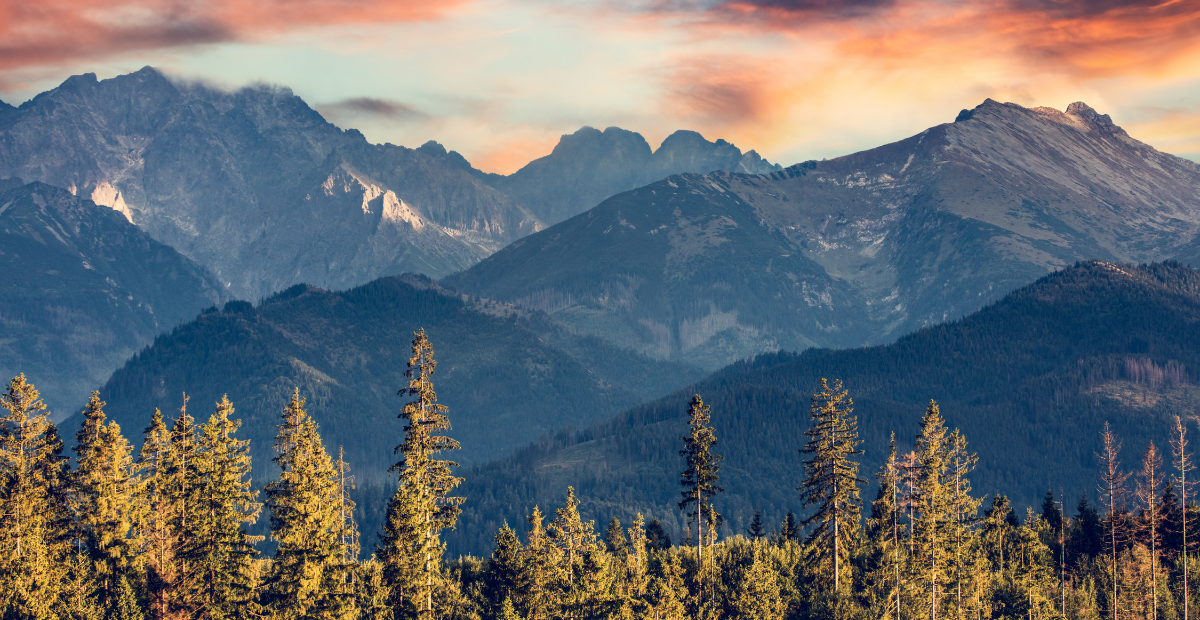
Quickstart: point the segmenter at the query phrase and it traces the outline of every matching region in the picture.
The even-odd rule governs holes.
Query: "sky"
[[[676,129],[693,129],[711,140],[722,138],[783,165],[846,154],[891,142],[947,121],[986,99],[1063,109],[1073,101],[1084,101],[1140,139],[1164,151],[1200,161],[1200,0],[628,0],[392,0],[0,0],[0,100],[16,105],[76,74],[91,72],[103,79],[151,65],[174,77],[232,89],[259,82],[287,86],[337,126],[359,128],[370,141],[415,147],[431,139],[463,154],[479,169],[506,174],[549,152],[561,136],[584,126],[618,126],[641,133],[654,147]]]

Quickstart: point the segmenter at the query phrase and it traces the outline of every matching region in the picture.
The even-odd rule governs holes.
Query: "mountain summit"
[[[1200,166],[1142,143],[1081,102],[1064,111],[988,101],[956,119],[895,143],[828,161],[808,161],[764,176],[724,172],[673,177],[609,199],[590,211],[517,242],[444,283],[481,296],[509,300],[544,309],[579,330],[608,338],[663,359],[686,360],[712,369],[763,351],[885,342],[915,329],[965,315],[1052,271],[1086,259],[1144,262],[1173,258],[1195,250],[1200,229]]]
[[[461,155],[432,141],[416,149],[369,143],[359,131],[338,129],[285,87],[255,86],[229,92],[170,79],[150,67],[101,82],[94,74],[79,75],[17,107],[0,106],[0,174],[55,185],[120,211],[129,221],[215,273],[235,297],[261,298],[301,282],[329,288],[346,288],[387,275],[410,272],[440,277],[466,268],[514,240],[593,207],[607,197],[676,173],[727,169],[761,173],[778,168],[721,140],[713,143],[692,132],[678,132],[653,155],[641,135],[611,127],[603,133],[588,127],[564,138],[554,152],[508,177],[476,171]]]

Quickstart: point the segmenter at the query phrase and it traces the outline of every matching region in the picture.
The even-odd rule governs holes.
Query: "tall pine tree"
[[[404,407],[399,417],[406,420],[404,441],[395,449],[403,458],[390,470],[399,473],[398,489],[389,503],[382,539],[378,551],[393,589],[395,611],[398,617],[407,617],[413,612],[423,620],[433,619],[433,592],[440,575],[440,562],[444,547],[440,540],[441,530],[454,527],[463,499],[449,495],[463,480],[451,472],[458,463],[434,458],[441,452],[460,449],[458,441],[440,434],[451,429],[446,406],[438,403],[431,379],[437,364],[432,346],[422,328],[415,333],[406,375],[409,379],[408,386],[399,392],[415,398]]]
[[[339,473],[323,446],[315,423],[304,409],[305,401],[295,388],[290,402],[283,411],[275,446],[277,455],[274,461],[280,468],[279,478],[265,487],[266,504],[271,513],[271,537],[278,545],[265,586],[265,602],[276,617],[289,620],[321,615],[336,616],[349,603],[341,587],[345,558],[342,537],[344,523]]]
[[[198,435],[196,450],[183,477],[187,504],[182,516],[179,557],[183,565],[180,601],[192,617],[204,619],[230,618],[245,614],[255,586],[251,562],[257,554],[254,544],[262,538],[248,535],[244,527],[255,522],[260,511],[260,504],[256,502],[257,492],[251,489],[249,441],[234,439],[241,422],[232,418],[234,407],[224,396]]]
[[[36,388],[21,374],[11,380],[0,400],[0,500],[0,617],[39,618],[60,617],[62,589],[69,576],[68,561],[72,543],[71,522],[68,503],[69,477],[63,452],[63,443]]]
[[[801,523],[805,525],[816,523],[809,540],[816,542],[819,561],[831,564],[834,592],[839,593],[842,567],[849,555],[850,544],[856,537],[860,522],[861,502],[859,484],[866,482],[858,477],[858,462],[852,458],[860,453],[856,416],[852,416],[853,402],[839,379],[831,387],[823,377],[820,381],[821,392],[813,395],[810,413],[811,426],[805,431],[808,441],[800,453],[809,457],[804,462],[805,478],[799,490],[805,507],[816,506],[816,511]]]
[[[952,560],[954,517],[954,486],[947,475],[954,446],[936,402],[930,401],[921,423],[921,431],[916,440],[917,472],[914,498],[913,540],[914,548],[912,563],[915,580],[921,587],[924,595],[917,600],[917,606],[932,620],[936,620],[944,597]]]
[[[138,497],[138,478],[130,444],[121,434],[116,422],[107,422],[98,392],[93,392],[83,412],[84,421],[76,435],[77,466],[72,476],[72,496],[78,533],[90,556],[94,577],[98,580],[101,606],[112,609],[119,581],[124,575],[141,573],[140,512]]]
[[[689,435],[681,438],[685,445],[679,454],[685,458],[686,468],[681,474],[682,498],[678,505],[681,510],[686,510],[691,506],[690,519],[696,525],[697,567],[696,578],[701,591],[703,586],[704,544],[706,539],[704,528],[706,520],[711,528],[717,525],[708,518],[709,513],[716,513],[711,509],[711,499],[724,489],[718,486],[721,455],[711,451],[717,441],[711,423],[711,410],[696,393],[689,402]]]

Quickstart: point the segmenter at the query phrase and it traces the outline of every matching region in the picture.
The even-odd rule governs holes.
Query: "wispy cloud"
[[[315,105],[316,109],[325,116],[331,119],[352,119],[359,117],[368,116],[387,120],[403,122],[417,121],[427,119],[429,115],[410,105],[399,101],[369,97],[357,97],[331,103]]]

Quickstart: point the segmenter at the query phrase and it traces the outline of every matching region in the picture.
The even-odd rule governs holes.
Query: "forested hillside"
[[[911,450],[922,410],[935,399],[950,428],[959,428],[981,461],[971,481],[979,494],[1007,493],[1017,506],[1035,505],[1049,488],[1072,504],[1084,493],[1095,499],[1101,429],[1107,420],[1126,443],[1125,462],[1134,463],[1151,439],[1163,447],[1174,415],[1192,416],[1200,404],[1200,392],[1193,383],[1200,359],[1200,272],[1170,262],[1139,267],[1092,261],[1052,274],[959,321],[920,330],[890,345],[849,350],[814,350],[766,355],[732,366],[672,396],[639,406],[580,432],[561,432],[500,461],[465,471],[463,526],[449,537],[451,552],[481,553],[490,546],[489,533],[506,521],[519,524],[534,503],[545,506],[559,502],[568,484],[576,488],[584,515],[604,523],[613,516],[626,521],[637,512],[660,519],[674,537],[683,529],[678,509],[681,437],[686,429],[687,401],[698,392],[711,407],[717,453],[724,456],[721,481],[726,490],[714,503],[725,518],[725,533],[744,532],[758,509],[769,526],[779,523],[788,511],[804,514],[796,489],[802,477],[801,455],[811,397],[823,377],[842,380],[853,399],[861,430],[864,471],[872,472],[887,458],[889,437],[894,433],[901,453]]]
[[[260,493],[251,484],[252,460],[232,403],[223,397],[208,414],[151,415],[137,451],[94,393],[72,444],[75,464],[64,458],[65,444],[33,385],[21,374],[9,381],[0,402],[0,614],[15,618],[343,618],[349,620],[611,619],[616,618],[768,620],[826,618],[1160,618],[1189,617],[1197,595],[1195,463],[1187,424],[1177,415],[1165,430],[1167,450],[1150,443],[1131,470],[1122,466],[1120,437],[1103,424],[1098,504],[1082,499],[1073,508],[1048,491],[1037,509],[1016,510],[1005,495],[980,493],[971,482],[985,467],[960,430],[951,430],[936,403],[930,401],[920,415],[911,450],[901,455],[893,438],[875,475],[878,491],[864,496],[863,440],[852,400],[839,381],[821,383],[807,413],[798,491],[811,512],[799,520],[792,512],[775,528],[757,511],[743,533],[728,533],[723,497],[732,481],[718,451],[711,409],[698,394],[690,398],[679,454],[686,464],[679,479],[687,530],[676,546],[658,519],[611,519],[603,532],[580,511],[581,499],[570,486],[561,501],[528,509],[524,527],[498,526],[486,561],[470,555],[446,562],[443,538],[449,529],[474,526],[460,518],[468,496],[450,458],[460,448],[431,381],[438,364],[426,332],[414,333],[405,375],[404,431],[395,447],[397,483],[387,499],[381,536],[363,536],[355,517],[354,480],[340,450],[335,460],[297,389],[276,416],[274,473]],[[270,554],[247,528],[269,518]]]
[[[507,305],[452,296],[420,277],[391,277],[339,293],[298,285],[257,305],[239,301],[216,308],[162,336],[118,370],[101,390],[111,417],[127,428],[141,428],[155,407],[173,416],[185,391],[194,405],[207,408],[227,394],[240,414],[255,463],[266,477],[277,413],[298,386],[330,446],[343,446],[362,483],[380,478],[393,462],[391,451],[403,426],[396,419],[403,401],[395,395],[401,386],[412,333],[422,327],[430,334],[442,363],[434,380],[451,410],[455,437],[464,444],[463,461],[478,462],[501,455],[561,426],[586,424],[695,380],[699,371],[682,365],[658,363],[561,330],[541,314],[518,311]]]

